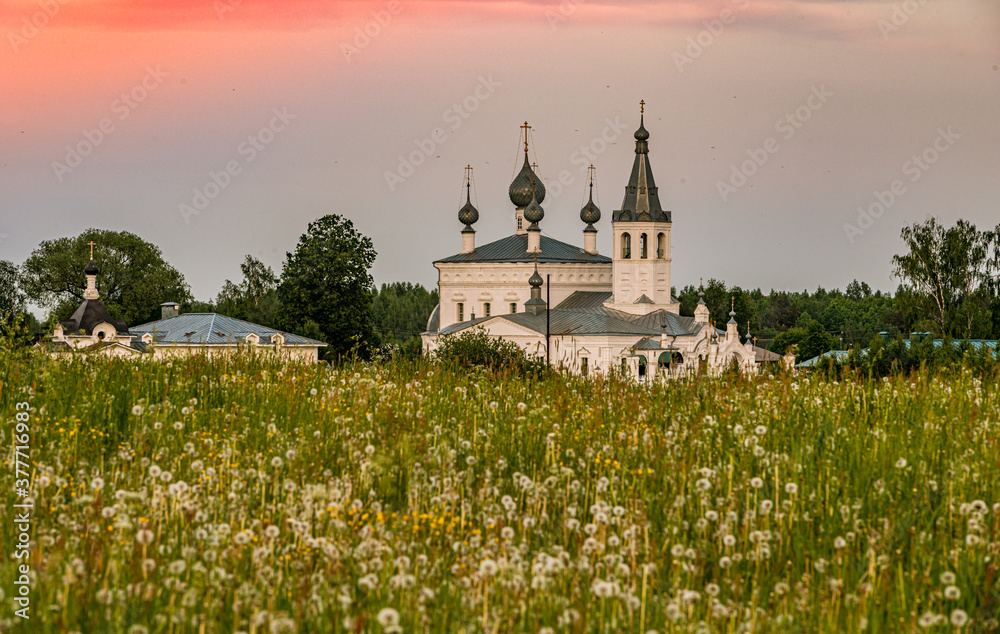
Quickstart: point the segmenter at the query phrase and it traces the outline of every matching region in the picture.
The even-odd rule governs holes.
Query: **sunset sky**
[[[89,227],[132,231],[159,246],[202,301],[212,298],[249,252],[279,270],[310,221],[329,213],[343,214],[375,242],[375,281],[437,282],[431,261],[459,252],[464,166],[473,165],[480,245],[513,232],[513,209],[506,192],[519,160],[519,124],[532,125],[532,155],[549,187],[542,230],[554,238],[582,245],[587,149],[597,169],[599,249],[610,252],[610,213],[619,206],[633,158],[640,99],[645,101],[651,163],[665,208],[673,210],[673,283],[678,287],[712,277],[753,289],[842,288],[855,277],[891,291],[890,256],[900,251],[900,227],[938,214],[948,225],[963,217],[984,228],[1000,224],[1000,2],[993,0],[864,1],[830,0],[525,1],[339,2],[312,0],[3,0],[0,7],[0,258],[21,263],[41,240],[76,235]],[[859,219],[858,207],[875,210],[877,217]]]

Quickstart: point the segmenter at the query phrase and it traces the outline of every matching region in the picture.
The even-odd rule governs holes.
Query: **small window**
[[[644,356],[640,355],[638,361],[638,376],[641,378],[645,378],[647,371],[647,362]]]
[[[517,311],[517,303],[515,302],[511,302],[509,306],[510,312],[510,314],[515,314]]]
[[[648,241],[647,234],[643,233],[640,238],[640,259],[647,259],[648,255]]]
[[[489,302],[485,302],[483,306],[483,316],[486,317],[490,317],[491,315],[491,305]]]
[[[621,239],[622,259],[630,259],[631,255],[631,239],[630,234],[624,233]]]
[[[588,375],[588,358],[584,357],[582,358],[581,359],[581,374],[585,376]]]
[[[457,321],[460,322],[464,321],[464,303],[457,303]]]
[[[523,217],[520,215],[518,215],[516,224],[517,226],[517,230],[522,230],[523,224]]]
[[[657,259],[665,259],[666,249],[666,237],[664,233],[659,233],[657,237]]]

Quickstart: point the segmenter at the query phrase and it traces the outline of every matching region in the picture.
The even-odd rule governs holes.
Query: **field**
[[[558,377],[541,381],[426,365],[284,366],[272,360],[241,357],[211,362],[198,359],[163,364],[0,358],[0,408],[3,412],[0,535],[5,557],[0,566],[0,630],[40,632],[661,632],[884,632],[996,630],[1000,609],[997,557],[1000,553],[1000,385],[964,374],[833,382],[811,376],[697,381],[648,388],[617,380]],[[16,560],[17,507],[31,499],[29,558]],[[29,499],[15,494],[15,445],[25,446],[31,473]],[[19,564],[30,567],[30,621],[16,618]],[[18,411],[30,437],[16,439]]]

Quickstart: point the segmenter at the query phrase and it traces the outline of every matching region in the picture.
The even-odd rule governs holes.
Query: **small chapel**
[[[724,330],[709,322],[709,310],[701,296],[693,316],[680,316],[680,302],[671,295],[671,242],[672,212],[663,209],[649,159],[650,135],[644,125],[644,103],[640,103],[640,125],[634,134],[635,156],[620,208],[611,213],[612,249],[610,256],[597,252],[597,232],[602,213],[593,200],[593,166],[588,179],[589,199],[579,213],[583,226],[583,247],[541,235],[546,191],[528,157],[530,125],[524,124],[524,162],[509,188],[509,199],[515,210],[514,234],[477,246],[474,225],[480,217],[470,192],[471,169],[466,170],[466,201],[457,214],[462,227],[460,252],[433,262],[438,272],[439,303],[432,313],[421,339],[426,353],[433,353],[442,338],[474,328],[515,343],[530,354],[546,358],[553,365],[581,375],[620,369],[641,380],[675,378],[702,371],[714,374],[734,365],[744,371],[754,370],[765,352],[753,345],[749,334],[741,343],[733,311]]]

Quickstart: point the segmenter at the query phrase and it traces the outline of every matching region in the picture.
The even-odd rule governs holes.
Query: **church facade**
[[[530,354],[545,357],[554,365],[576,373],[608,372],[617,367],[640,379],[672,378],[704,370],[714,374],[734,364],[743,370],[754,368],[758,357],[748,332],[746,344],[740,341],[733,311],[724,331],[709,322],[709,310],[701,298],[693,317],[679,315],[680,303],[671,294],[671,241],[672,213],[662,208],[649,160],[649,135],[642,115],[635,135],[635,157],[620,209],[611,213],[612,255],[597,253],[597,226],[603,214],[593,200],[593,176],[590,180],[590,196],[580,213],[585,241],[582,248],[541,234],[545,189],[528,159],[528,129],[525,123],[524,163],[507,192],[515,211],[515,234],[477,247],[473,225],[480,216],[472,202],[467,179],[467,201],[458,213],[462,228],[462,252],[433,262],[438,271],[439,304],[432,314],[422,337],[424,351],[432,354],[442,338],[474,328],[515,343]]]

